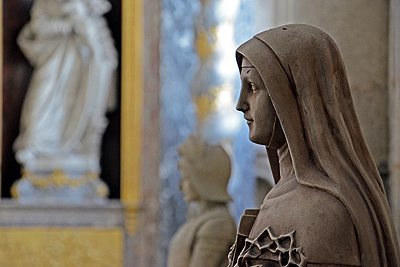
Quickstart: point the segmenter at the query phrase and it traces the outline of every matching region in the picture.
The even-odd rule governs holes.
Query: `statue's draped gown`
[[[228,210],[228,208],[225,203],[220,203],[204,210],[199,214],[182,225],[176,233],[171,241],[169,249],[168,267],[201,267],[205,266],[226,267],[228,263],[227,255],[230,247],[234,241],[236,226],[234,221]]]
[[[287,143],[278,156],[276,150],[267,148],[272,170],[277,184],[267,195],[259,211],[249,211],[243,216],[235,245],[230,254],[231,266],[358,266],[369,267],[400,266],[398,242],[382,180],[365,142],[354,108],[344,65],[336,44],[326,33],[307,25],[287,25],[260,33],[237,49],[237,61],[240,68],[243,56],[254,66],[263,79],[282,127]],[[292,163],[294,171],[291,175],[280,171],[279,164],[284,161]]]
[[[78,155],[98,160],[101,136],[107,124],[105,114],[110,98],[114,92],[113,77],[117,62],[117,56],[110,33],[105,20],[102,15],[111,8],[108,2],[103,0],[65,2],[52,0],[35,0],[31,12],[31,21],[24,26],[18,38],[18,43],[34,69],[22,112],[20,134],[14,145],[18,159],[21,163],[25,163],[33,158],[41,158],[62,159],[68,156]]]

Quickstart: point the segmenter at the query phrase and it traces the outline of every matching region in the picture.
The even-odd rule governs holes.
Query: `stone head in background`
[[[196,203],[197,209],[189,215],[186,223],[182,225],[174,236],[171,242],[169,251],[168,264],[169,267],[180,267],[227,266],[227,256],[230,248],[234,242],[236,233],[236,226],[227,206],[231,199],[227,191],[227,187],[231,172],[231,163],[230,158],[222,146],[211,146],[204,144],[199,136],[190,136],[179,148],[180,157],[179,166],[181,174],[181,190],[188,204]]]
[[[230,266],[400,266],[398,243],[382,181],[377,170],[362,134],[352,101],[346,71],[338,48],[332,39],[322,31],[309,25],[287,25],[260,33],[239,47],[236,56],[242,82],[242,87],[236,109],[243,112],[249,128],[250,141],[266,146],[276,185],[266,196],[259,210],[248,210],[242,217],[235,244],[230,254]]]
[[[20,129],[20,133],[14,144],[16,159],[23,167],[23,178],[13,185],[13,195],[18,196],[21,200],[32,201],[47,199],[51,201],[64,198],[67,202],[91,200],[106,197],[108,188],[98,179],[101,171],[99,160],[101,139],[107,125],[106,110],[115,107],[115,72],[117,65],[117,53],[106,20],[101,16],[112,8],[108,0],[35,0],[31,12],[31,20],[21,30],[17,41],[22,51],[34,68],[29,88],[23,106]]]

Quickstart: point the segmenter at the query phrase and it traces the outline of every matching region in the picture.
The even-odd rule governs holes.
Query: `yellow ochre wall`
[[[97,266],[118,267],[123,265],[123,231],[117,228],[111,229],[77,228],[0,228],[0,266],[12,266],[16,267],[33,266],[48,267]]]

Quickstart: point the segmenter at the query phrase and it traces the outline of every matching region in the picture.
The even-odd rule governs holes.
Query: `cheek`
[[[273,126],[275,118],[275,111],[269,97],[263,97],[265,98],[260,98],[257,100],[255,114],[255,118],[258,120],[257,124],[259,124],[268,132]]]
[[[181,189],[182,193],[186,196],[191,194],[191,189],[190,184],[187,180],[183,180],[181,183]]]
[[[254,103],[254,108],[253,112],[254,124],[250,129],[250,140],[255,143],[263,145],[269,145],[270,141],[272,137],[274,123],[275,121],[275,111],[269,99],[269,95],[264,95],[263,97],[259,97]]]
[[[194,189],[192,185],[189,181],[186,181],[181,184],[182,192],[187,202],[191,201],[195,201],[200,199],[199,195],[197,193]]]
[[[187,183],[184,179],[181,183],[181,186],[180,184],[182,192],[185,193],[187,192],[189,187],[188,186],[188,181]]]

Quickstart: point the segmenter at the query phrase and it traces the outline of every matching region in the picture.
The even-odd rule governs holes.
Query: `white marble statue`
[[[34,70],[22,110],[20,133],[14,144],[17,161],[22,165],[25,172],[40,174],[52,173],[57,169],[71,176],[92,173],[98,174],[100,170],[99,160],[101,139],[107,123],[105,116],[107,109],[113,108],[115,104],[115,72],[117,65],[117,54],[111,34],[106,22],[102,15],[111,9],[111,4],[106,0],[35,0],[31,12],[31,19],[22,29],[17,41],[22,51],[34,68]]]

